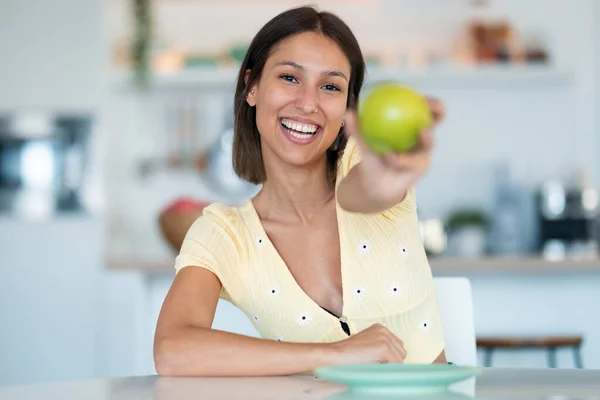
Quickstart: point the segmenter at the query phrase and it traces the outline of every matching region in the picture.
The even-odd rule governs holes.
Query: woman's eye
[[[336,86],[332,84],[327,84],[323,86],[326,90],[331,91],[339,91],[340,89]]]
[[[296,78],[290,75],[281,75],[281,78],[289,82],[295,83],[297,82]]]

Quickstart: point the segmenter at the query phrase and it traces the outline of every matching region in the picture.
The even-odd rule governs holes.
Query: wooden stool
[[[511,349],[515,350],[526,349],[546,349],[548,353],[548,366],[551,368],[556,368],[556,349],[566,347],[572,348],[575,366],[581,369],[583,365],[580,351],[583,340],[582,336],[550,336],[546,337],[478,337],[476,342],[478,348],[484,349],[484,366],[490,367],[492,363],[492,359],[493,351],[497,349]]]

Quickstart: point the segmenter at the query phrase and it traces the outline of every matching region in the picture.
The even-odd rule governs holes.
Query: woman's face
[[[250,89],[247,101],[252,106],[256,106],[256,123],[261,136],[263,159],[267,169],[282,162],[297,167],[307,167],[323,161],[327,150],[335,140],[341,126],[347,103],[351,66],[345,55],[335,42],[327,37],[313,32],[306,32],[289,37],[280,43],[268,59],[259,82]]]

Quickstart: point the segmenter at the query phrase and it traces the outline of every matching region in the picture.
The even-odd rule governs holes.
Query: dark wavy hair
[[[233,169],[240,178],[255,184],[263,184],[266,178],[266,174],[263,162],[260,137],[256,124],[256,111],[246,101],[249,88],[260,79],[265,63],[276,47],[281,41],[291,36],[305,32],[317,32],[335,41],[346,56],[351,66],[347,107],[351,109],[356,109],[365,74],[365,63],[361,49],[356,38],[347,24],[334,14],[305,6],[284,11],[267,22],[254,37],[248,49],[239,71],[234,101],[234,117],[235,121],[233,145]],[[347,140],[341,128],[333,144],[327,151],[327,178],[331,185],[335,184],[339,159],[345,148]],[[246,70],[251,70],[246,84]]]

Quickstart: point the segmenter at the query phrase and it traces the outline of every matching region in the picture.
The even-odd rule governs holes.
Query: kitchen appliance
[[[87,116],[53,115],[42,113],[15,113],[8,115],[0,115],[0,214],[8,214],[36,219],[48,217],[56,213],[76,212],[83,210],[80,198],[80,190],[83,183],[87,161],[87,146],[91,125],[91,118]]]
[[[556,179],[544,183],[537,192],[536,197],[538,228],[538,241],[539,249],[546,259],[558,260],[568,258],[576,259],[591,258],[597,258],[598,238],[599,195],[597,189],[587,184],[583,181],[576,185],[566,185]]]
[[[518,187],[512,175],[511,166],[506,162],[501,162],[494,166],[493,173],[493,209],[490,214],[491,218],[491,223],[489,235],[489,250],[494,254],[500,256],[515,256],[523,253],[528,250],[525,238],[527,229],[521,201],[520,202]]]

